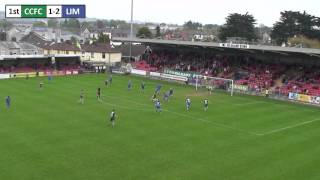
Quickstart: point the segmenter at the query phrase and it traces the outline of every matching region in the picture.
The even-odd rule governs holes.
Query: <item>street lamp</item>
[[[131,0],[131,19],[130,34],[130,41],[129,52],[129,56],[131,62],[132,50],[132,44],[133,30],[133,0]]]

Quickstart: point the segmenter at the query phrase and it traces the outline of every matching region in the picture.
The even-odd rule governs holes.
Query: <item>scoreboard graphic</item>
[[[5,12],[6,18],[86,18],[86,12],[85,5],[6,5],[5,8]]]

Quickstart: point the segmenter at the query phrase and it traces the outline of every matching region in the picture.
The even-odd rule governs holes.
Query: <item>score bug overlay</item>
[[[6,5],[5,10],[6,19],[7,18],[85,18],[86,16],[86,12],[85,5],[35,5],[31,5],[27,4],[29,5]]]

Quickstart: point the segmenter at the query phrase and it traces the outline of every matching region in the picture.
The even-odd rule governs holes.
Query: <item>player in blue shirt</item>
[[[11,97],[9,96],[8,95],[5,99],[6,108],[10,108],[11,104]]]
[[[162,112],[161,105],[160,101],[158,99],[155,104],[156,113],[157,112]]]
[[[186,105],[187,111],[189,111],[191,106],[191,102],[190,98],[186,98]]]
[[[48,82],[50,83],[52,80],[52,75],[50,73],[48,76]]]
[[[208,99],[205,99],[204,102],[204,110],[207,111],[208,109]]]
[[[128,90],[131,90],[132,88],[132,81],[130,79],[128,82]]]
[[[169,96],[170,92],[166,92],[165,94],[164,92],[163,100],[167,102],[169,101],[169,98],[170,94]]]
[[[141,89],[143,92],[145,88],[145,84],[143,80],[141,83]]]
[[[159,94],[162,86],[160,85],[162,84],[158,84],[156,87],[155,92],[157,94]]]

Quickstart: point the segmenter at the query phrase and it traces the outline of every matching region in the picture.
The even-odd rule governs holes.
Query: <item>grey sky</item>
[[[206,24],[223,24],[225,21],[225,17],[230,13],[244,13],[248,12],[253,15],[257,20],[257,24],[261,23],[270,26],[280,18],[280,11],[287,10],[297,10],[301,11],[305,10],[312,15],[320,16],[320,0],[218,0],[160,0],[156,1],[152,0],[134,0],[134,20],[141,21],[161,22],[182,24],[188,20],[197,21]],[[94,17],[106,19],[117,19],[130,20],[130,6],[131,0],[40,0],[1,0],[0,5],[0,10],[5,10],[5,4],[86,4],[87,17]]]

